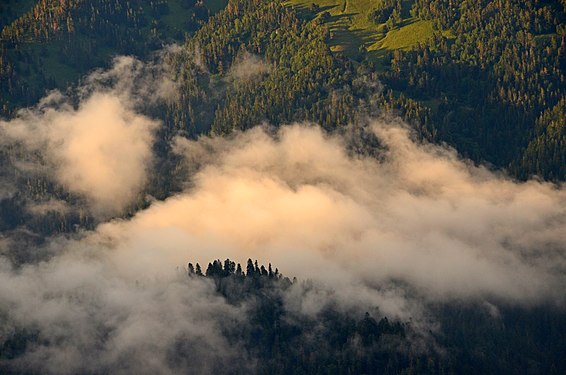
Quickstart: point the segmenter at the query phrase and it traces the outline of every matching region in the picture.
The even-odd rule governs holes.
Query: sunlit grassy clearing
[[[433,36],[433,29],[431,21],[407,19],[406,24],[398,28],[389,31],[384,38],[368,48],[368,50],[386,49],[393,50],[401,49],[403,50],[407,50],[419,43],[425,42]]]
[[[409,17],[408,11],[412,2],[408,1],[403,4],[403,17],[405,17],[400,25],[386,32],[385,24],[376,24],[370,20],[369,15],[378,4],[379,0],[288,0],[287,4],[294,6],[302,14],[321,18],[325,11],[331,15],[323,20],[329,27],[332,33],[332,37],[329,43],[333,51],[339,51],[350,57],[355,58],[360,56],[361,46],[373,53],[369,55],[379,60],[386,50],[409,49],[420,43],[424,43],[433,36],[432,22]],[[318,10],[315,15],[312,11],[312,4],[318,5]]]

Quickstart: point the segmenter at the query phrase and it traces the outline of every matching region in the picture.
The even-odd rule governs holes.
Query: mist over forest
[[[303,5],[302,1],[230,0],[225,3],[171,0],[116,2],[103,0],[37,1],[12,0],[1,6],[0,83],[0,372],[8,374],[243,374],[477,374],[562,374],[566,369],[566,220],[564,100],[565,34],[563,1],[448,2],[431,0],[369,2],[348,0],[341,9],[332,0]],[[408,33],[418,40],[409,46],[393,44]],[[499,28],[510,35],[505,41],[495,36]],[[431,31],[420,35],[416,26]]]

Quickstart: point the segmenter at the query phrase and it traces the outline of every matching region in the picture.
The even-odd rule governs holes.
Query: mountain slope
[[[192,124],[173,124],[173,128],[211,129],[239,129],[264,120],[280,122],[306,119],[322,123],[328,130],[348,123],[361,102],[368,103],[368,92],[353,89],[364,79],[385,83],[385,91],[374,98],[370,106],[395,111],[417,127],[422,136],[452,145],[464,156],[510,170],[515,177],[525,178],[534,173],[544,178],[561,182],[566,176],[557,163],[565,153],[556,131],[546,131],[545,115],[564,97],[566,57],[564,4],[556,0],[526,3],[509,0],[497,2],[477,2],[429,0],[320,0],[310,1],[294,0],[281,3],[296,12],[295,29],[304,29],[329,46],[334,53],[331,57],[321,44],[301,50],[291,46],[292,51],[308,68],[298,76],[298,64],[285,71],[280,63],[288,60],[274,54],[269,48],[285,48],[265,38],[279,28],[284,33],[285,21],[260,16],[266,10],[258,3],[253,17],[245,6],[234,13],[235,2],[208,23],[209,12],[202,4],[184,0],[134,1],[118,7],[115,2],[104,0],[78,0],[63,3],[44,0],[3,30],[0,57],[0,100],[4,116],[11,114],[15,108],[32,104],[48,89],[65,87],[93,68],[107,65],[114,54],[145,56],[167,42],[184,40],[184,32],[192,33],[205,26],[198,39],[205,54],[205,63],[212,73],[224,78],[234,61],[248,52],[259,56],[276,69],[262,76],[260,85],[227,85],[223,78],[219,87],[227,90],[226,99],[208,105],[219,108],[226,104],[224,115],[207,114],[199,120],[187,112],[175,115],[179,120],[192,116]],[[249,16],[264,23],[253,32],[263,34],[250,38]],[[324,105],[319,98],[333,96],[337,107]],[[225,2],[215,1],[208,6],[217,12],[224,8]],[[340,61],[339,65],[316,65],[329,60]],[[228,116],[247,117],[246,125]],[[185,95],[185,102],[177,107],[188,109],[190,101]],[[293,100],[283,104],[284,95]],[[290,87],[294,78],[299,86]]]
[[[543,142],[535,140],[549,124],[542,125],[537,119],[553,107],[564,97],[566,81],[564,74],[566,66],[565,17],[563,1],[520,2],[511,0],[495,2],[485,1],[474,2],[458,1],[422,0],[413,1],[387,0],[370,2],[363,0],[302,2],[297,0],[289,2],[307,17],[317,17],[335,33],[328,41],[332,48],[358,60],[366,58],[376,63],[382,79],[396,94],[408,96],[431,110],[430,120],[434,125],[437,139],[453,145],[463,154],[477,161],[486,161],[500,167],[511,167],[516,176],[527,177],[531,172],[555,180],[565,180],[564,172],[553,162],[547,162],[545,155],[566,154],[561,144],[558,139]],[[520,173],[523,159],[538,167]],[[537,152],[528,144],[538,141]],[[540,147],[554,149],[544,151]]]
[[[108,67],[112,56],[126,54],[143,57],[160,48],[164,43],[179,42],[185,38],[185,34],[193,32],[209,18],[209,10],[201,3],[183,0],[135,0],[122,3],[108,0],[74,0],[68,1],[40,0],[29,10],[2,29],[0,44],[0,115],[9,116],[15,108],[32,105],[49,90],[56,88],[64,89],[94,68]],[[223,1],[212,2],[216,9],[223,7]]]

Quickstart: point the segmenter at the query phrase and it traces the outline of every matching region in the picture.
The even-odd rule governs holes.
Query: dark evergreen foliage
[[[487,161],[499,167],[515,166],[511,170],[517,177],[526,178],[533,174],[556,181],[564,180],[566,176],[560,162],[566,154],[557,126],[552,126],[550,118],[564,118],[563,105],[558,105],[565,95],[566,35],[564,24],[566,18],[563,3],[556,1],[478,1],[418,0],[413,3],[412,13],[421,18],[432,21],[437,31],[430,43],[422,44],[410,51],[395,50],[391,55],[391,65],[384,75],[385,81],[394,89],[433,108],[429,115],[434,128],[435,138],[452,144],[464,155],[478,161]],[[440,31],[449,31],[452,36],[448,37]]]
[[[227,333],[230,339],[243,345],[252,357],[257,359],[257,373],[264,374],[439,374],[525,374],[562,374],[566,369],[566,360],[563,356],[563,343],[566,338],[566,315],[554,306],[542,306],[535,308],[513,306],[498,302],[498,312],[494,313],[481,304],[470,302],[458,302],[428,305],[435,329],[424,336],[408,322],[391,320],[384,316],[374,317],[367,312],[356,317],[329,305],[316,316],[297,315],[285,310],[284,295],[291,288],[301,288],[305,291],[314,287],[312,282],[291,281],[282,275],[272,276],[250,258],[247,262],[249,272],[245,275],[234,272],[234,263],[228,259],[223,263],[219,260],[212,261],[205,277],[214,281],[217,293],[232,304],[251,303],[248,317],[250,324],[237,332]],[[189,277],[196,277],[195,273],[189,272]]]
[[[393,321],[384,316],[374,317],[367,313],[356,317],[329,306],[315,317],[294,314],[286,310],[283,300],[289,288],[313,288],[312,282],[291,281],[277,272],[277,277],[260,271],[266,268],[249,259],[247,263],[249,272],[245,275],[234,272],[234,263],[228,259],[222,263],[219,259],[210,263],[205,277],[214,281],[217,293],[232,304],[251,303],[252,307],[249,312],[250,325],[237,332],[228,333],[235,342],[239,342],[258,362],[257,373],[264,374],[371,374],[375,373],[396,374],[410,373],[423,374],[522,374],[526,372],[537,374],[561,374],[566,368],[566,361],[563,357],[563,343],[566,338],[566,315],[555,307],[543,306],[535,308],[511,306],[500,302],[497,315],[481,304],[459,302],[429,305],[436,329],[425,338],[407,322]],[[197,277],[189,265],[189,277]]]

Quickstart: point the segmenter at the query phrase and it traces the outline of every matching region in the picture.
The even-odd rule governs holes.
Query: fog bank
[[[174,139],[173,149],[183,157],[187,188],[164,201],[155,201],[131,218],[108,221],[73,238],[50,238],[44,246],[52,255],[47,261],[15,267],[0,254],[0,337],[9,337],[15,332],[32,332],[37,340],[16,360],[0,362],[0,368],[66,373],[88,372],[173,373],[190,370],[200,373],[214,373],[234,364],[253,370],[254,363],[237,343],[227,341],[225,330],[247,325],[246,312],[251,300],[233,306],[218,295],[210,281],[186,277],[186,262],[206,264],[211,260],[230,258],[243,264],[250,258],[275,265],[284,275],[312,280],[316,288],[305,288],[299,281],[285,294],[285,307],[290,313],[315,317],[327,303],[345,312],[379,311],[381,315],[425,325],[427,302],[467,301],[487,306],[495,317],[499,302],[529,306],[548,302],[564,309],[566,278],[566,191],[561,187],[536,181],[519,183],[459,158],[452,149],[415,141],[408,127],[398,120],[374,120],[368,130],[384,145],[378,159],[349,152],[346,137],[327,134],[313,123],[283,126],[273,134],[260,127],[226,138]],[[45,170],[70,191],[84,197],[102,217],[119,211],[139,195],[151,169],[153,135],[159,123],[139,113],[131,92],[143,92],[145,85],[119,78],[111,90],[96,86],[137,69],[135,60],[117,60],[114,70],[122,73],[95,72],[77,107],[60,93],[53,93],[35,108],[21,111],[14,120],[0,123],[4,143],[19,142],[29,151],[38,153]],[[66,203],[54,200],[28,207],[30,212],[66,211]]]

